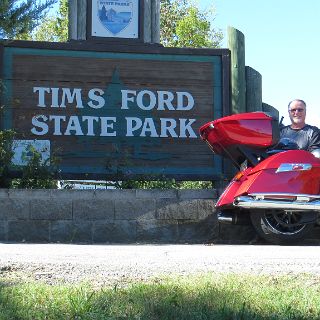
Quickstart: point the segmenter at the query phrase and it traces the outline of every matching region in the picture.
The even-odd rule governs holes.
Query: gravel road
[[[56,244],[0,244],[0,276],[18,280],[37,280],[49,283],[75,283],[86,281],[99,285],[106,285],[125,284],[135,280],[144,281],[166,275],[181,275],[196,274],[205,272],[228,273],[273,274],[294,273],[311,273],[315,275],[320,275],[320,246],[294,246],[244,245],[78,245]]]

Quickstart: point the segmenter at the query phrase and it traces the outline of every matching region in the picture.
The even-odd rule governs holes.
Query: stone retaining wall
[[[227,243],[247,243],[259,241],[251,225],[246,226],[218,225],[214,204],[218,194],[215,189],[205,190],[40,190],[0,189],[0,241],[7,242],[37,242],[86,243]],[[320,240],[320,229],[318,226],[307,238],[318,244]]]
[[[24,242],[53,242],[76,243],[135,243],[139,242],[162,243],[201,243],[214,241],[219,238],[219,228],[213,202],[216,198],[216,190],[210,190],[29,190],[1,189],[0,194],[0,241]]]

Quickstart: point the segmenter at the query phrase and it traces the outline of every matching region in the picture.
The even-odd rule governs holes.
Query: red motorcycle
[[[232,115],[207,123],[200,128],[200,135],[208,144],[214,153],[230,159],[239,170],[221,195],[216,204],[219,222],[235,224],[245,221],[250,221],[259,235],[269,242],[276,244],[289,244],[299,241],[309,233],[317,222],[320,209],[320,168],[319,149],[313,153],[302,150],[292,150],[296,145],[290,141],[279,141],[280,126],[277,119],[263,112],[253,112]]]

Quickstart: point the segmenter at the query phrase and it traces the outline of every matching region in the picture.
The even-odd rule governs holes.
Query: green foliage
[[[199,48],[201,47],[216,48],[220,47],[223,37],[221,30],[216,30],[211,26],[210,17],[210,11],[203,12],[197,7],[195,3],[189,0],[161,0],[160,37],[160,41],[164,46],[173,47],[188,47]]]
[[[66,42],[68,39],[68,0],[60,0],[59,9],[57,15],[48,17],[35,31],[32,35],[32,39],[38,41],[61,42]]]
[[[0,0],[0,38],[14,39],[15,38],[22,38],[29,33],[36,27],[47,12],[47,11],[57,0],[47,0],[43,2],[35,0]]]
[[[14,133],[15,134],[13,130],[7,130],[3,131],[0,131],[0,188],[9,188],[11,184],[11,180],[9,177],[9,169],[13,155],[12,146],[14,137]]]
[[[208,181],[177,181],[174,179],[169,179],[165,177],[160,179],[150,180],[133,180],[119,181],[114,183],[114,187],[121,189],[208,189],[212,188],[212,182]]]

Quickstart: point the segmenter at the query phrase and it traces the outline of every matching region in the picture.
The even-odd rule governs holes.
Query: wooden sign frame
[[[224,171],[223,162],[220,157],[214,156],[199,136],[198,129],[204,123],[230,113],[230,51],[226,49],[185,49],[165,48],[155,45],[108,46],[108,52],[103,44],[83,44],[80,40],[69,43],[42,43],[23,41],[3,42],[0,48],[0,67],[1,77],[5,89],[1,96],[1,104],[5,106],[1,120],[1,129],[13,129],[18,133],[17,140],[44,140],[40,144],[49,147],[61,161],[60,167],[62,179],[101,179],[122,180],[135,178],[156,179],[164,176],[181,180],[211,180],[220,179]]]

